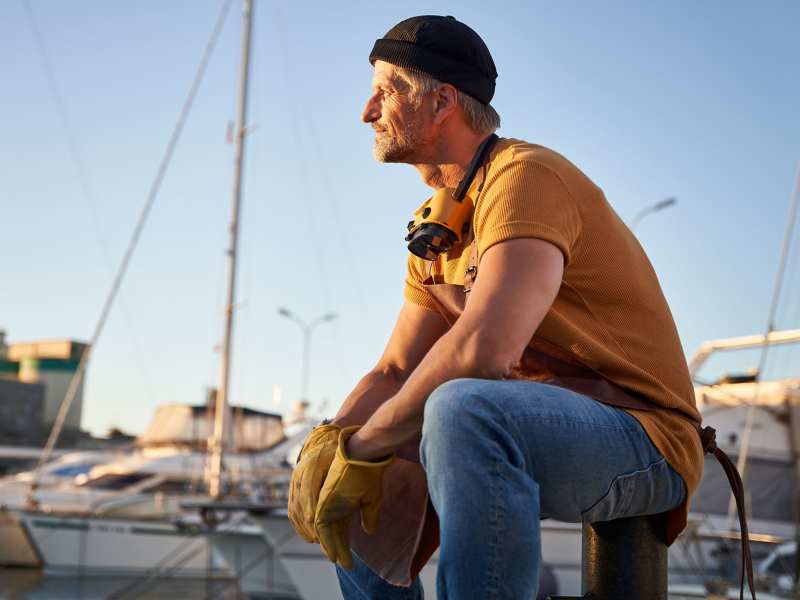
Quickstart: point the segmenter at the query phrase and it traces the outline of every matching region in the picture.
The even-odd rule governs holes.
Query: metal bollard
[[[550,596],[548,600],[577,600],[581,599],[602,600],[667,600],[667,568],[666,513],[640,517],[634,517],[583,525],[582,550],[582,597]]]

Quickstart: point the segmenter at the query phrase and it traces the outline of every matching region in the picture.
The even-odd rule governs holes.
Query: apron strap
[[[433,266],[439,263],[439,256],[434,260],[431,261],[425,260],[423,285],[427,286],[436,284],[436,275],[433,271]],[[441,276],[442,270],[440,267],[439,272]],[[443,278],[441,282],[444,282]]]
[[[470,246],[469,263],[464,275],[463,282],[463,289],[464,293],[469,293],[474,285],[478,270],[478,246],[474,231],[474,218],[470,228],[468,236],[464,241],[465,245],[467,241],[471,240]],[[474,205],[477,208],[477,203],[483,190],[484,185],[491,163],[489,162],[490,154],[498,140],[496,140],[491,143],[486,156],[486,160],[477,174],[475,178],[478,182],[477,194]]]
[[[754,584],[752,562],[747,524],[745,513],[745,492],[743,482],[735,464],[717,445],[715,429],[709,426],[702,428],[696,421],[689,419],[694,426],[700,438],[704,454],[711,454],[718,460],[726,475],[733,493],[737,508],[740,527],[742,552],[744,564],[741,575],[740,594],[740,600],[744,600],[744,582],[746,574],[749,588],[753,600],[756,599]],[[671,410],[677,414],[682,414],[677,411]]]

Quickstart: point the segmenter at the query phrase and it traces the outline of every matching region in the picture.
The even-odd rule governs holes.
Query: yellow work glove
[[[380,462],[355,461],[347,458],[345,450],[345,443],[361,426],[352,426],[342,430],[339,436],[338,447],[327,477],[320,493],[315,522],[317,536],[324,552],[332,562],[336,562],[345,569],[352,569],[354,565],[350,549],[350,523],[352,515],[360,503],[361,509],[362,527],[370,535],[378,532],[378,522],[383,496],[383,474],[394,458],[394,454]]]
[[[319,495],[338,447],[339,434],[342,428],[338,425],[326,424],[314,428],[306,438],[290,481],[288,508],[288,516],[296,532],[308,543],[319,543],[315,529],[315,517]]]

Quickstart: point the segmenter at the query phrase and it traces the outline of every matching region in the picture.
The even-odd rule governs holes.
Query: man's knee
[[[481,417],[491,412],[488,408],[489,400],[482,394],[481,385],[485,381],[474,379],[456,379],[445,383],[436,388],[429,397],[426,403],[424,412],[423,437],[427,433],[438,435],[456,430],[468,420]]]
[[[491,402],[482,394],[480,388],[482,380],[468,379],[460,379],[450,381],[438,387],[429,397],[425,405],[422,440],[420,448],[423,467],[432,460],[453,458],[452,454],[480,435],[480,430],[485,429],[485,422],[492,420]]]
[[[460,379],[456,379],[445,383],[436,388],[429,397],[426,403],[424,413],[424,419],[423,434],[426,427],[430,429],[434,423],[447,422],[452,420],[456,415],[459,406],[463,404],[462,399],[472,392],[468,384],[470,380]]]

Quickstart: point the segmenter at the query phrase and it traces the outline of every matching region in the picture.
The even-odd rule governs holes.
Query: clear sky
[[[502,117],[501,135],[543,144],[565,155],[598,184],[623,220],[663,198],[676,197],[678,204],[643,219],[635,231],[657,270],[687,354],[705,340],[764,332],[800,149],[800,3],[772,1],[537,1],[255,2],[249,120],[258,127],[247,139],[242,240],[234,350],[233,401],[256,409],[288,413],[299,394],[302,335],[298,326],[275,312],[282,305],[308,320],[333,310],[339,318],[314,330],[309,398],[317,411],[331,415],[357,381],[377,360],[401,305],[407,251],[403,239],[408,218],[431,193],[410,166],[376,164],[371,153],[372,133],[358,118],[370,91],[372,43],[402,19],[419,14],[451,14],[474,28],[490,47],[499,73],[494,105]],[[0,4],[0,320],[10,342],[65,337],[88,340],[152,180],[223,0],[125,2],[29,0],[78,155],[74,161],[22,0],[6,0]],[[100,435],[113,425],[136,434],[147,425],[157,405],[200,402],[217,377],[233,155],[224,133],[234,113],[240,8],[235,0],[123,287],[121,304],[116,305],[89,367],[82,424]],[[800,268],[796,243],[777,322],[778,329],[800,328]],[[782,355],[780,367],[797,375],[799,352]],[[282,384],[282,403],[272,404],[274,384]],[[747,355],[736,368],[757,362]]]

